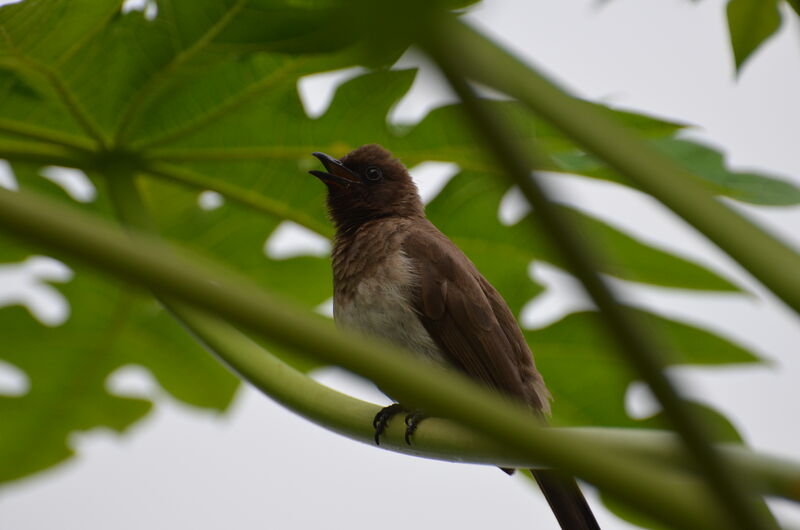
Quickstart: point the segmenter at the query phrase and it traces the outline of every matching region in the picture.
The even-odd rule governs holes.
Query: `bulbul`
[[[378,144],[359,147],[339,160],[322,153],[312,153],[323,165],[326,171],[309,171],[327,185],[327,206],[336,230],[332,258],[334,286],[334,317],[338,325],[390,341],[412,352],[460,371],[493,389],[525,403],[542,418],[550,412],[550,395],[535,365],[532,354],[512,313],[501,296],[456,245],[427,220],[417,189],[404,165]],[[554,470],[531,470],[563,530],[600,529],[575,480]],[[390,418],[405,407],[396,404],[382,410],[375,418],[376,443]],[[424,415],[421,411],[407,411],[407,442]]]

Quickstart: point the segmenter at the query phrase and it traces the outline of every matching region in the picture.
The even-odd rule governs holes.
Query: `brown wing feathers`
[[[470,376],[505,394],[525,401],[536,411],[549,414],[549,393],[535,367],[531,353],[511,311],[500,295],[455,246],[431,226],[432,230],[410,233],[403,246],[404,253],[416,264],[419,286],[414,301],[421,322],[451,364]],[[553,470],[531,470],[562,528],[566,530],[600,530],[590,508],[574,479]],[[514,470],[502,469],[508,474]]]
[[[494,308],[481,283],[483,279],[471,263],[450,241],[438,234],[425,231],[421,233],[412,232],[404,242],[403,249],[407,256],[416,264],[419,277],[419,287],[415,300],[420,319],[425,328],[451,363],[470,376],[504,393],[529,402],[530,391],[526,389],[519,370],[520,354],[518,347],[509,340],[509,332],[503,329]],[[499,315],[511,319],[511,325],[517,325],[507,308],[508,314]],[[533,406],[542,406],[537,402],[532,402]],[[526,350],[529,360],[531,354]]]

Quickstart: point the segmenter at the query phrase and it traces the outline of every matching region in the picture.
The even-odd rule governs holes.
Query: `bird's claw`
[[[421,410],[417,409],[412,412],[407,414],[405,418],[406,430],[404,438],[407,444],[411,446],[411,438],[417,429],[418,425],[428,416]]]
[[[383,408],[376,414],[373,420],[373,427],[375,431],[374,438],[376,445],[380,445],[380,437],[386,429],[389,421],[392,417],[405,410],[400,404],[396,403]]]

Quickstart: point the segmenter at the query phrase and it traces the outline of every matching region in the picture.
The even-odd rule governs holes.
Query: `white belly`
[[[437,361],[445,362],[441,352],[421,323],[409,300],[410,294],[417,280],[410,267],[407,258],[400,252],[391,258],[373,275],[357,284],[355,290],[346,297],[334,297],[334,317],[338,325],[394,343],[409,350]]]

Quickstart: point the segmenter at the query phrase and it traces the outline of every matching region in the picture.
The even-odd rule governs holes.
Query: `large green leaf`
[[[71,432],[99,427],[110,427],[121,432],[148,412],[151,403],[143,400],[119,397],[109,393],[106,387],[108,376],[119,367],[130,364],[145,365],[162,386],[179,399],[198,406],[224,409],[231,400],[237,380],[223,369],[181,330],[150,297],[102,280],[93,274],[79,269],[75,278],[60,289],[70,302],[71,309],[68,323],[52,328],[46,328],[18,306],[0,308],[0,333],[3,337],[2,358],[24,371],[31,380],[30,392],[20,397],[0,397],[0,415],[4,425],[0,443],[3,464],[0,468],[0,482],[14,479],[48,467],[72,455],[66,439]]]
[[[540,234],[529,228],[528,218],[506,227],[498,219],[498,207],[509,187],[496,178],[500,171],[480,151],[456,104],[435,109],[418,124],[388,124],[387,115],[414,83],[414,70],[376,70],[340,85],[328,110],[316,120],[306,116],[296,88],[300,77],[362,63],[385,64],[402,52],[415,28],[406,28],[380,43],[380,30],[408,23],[409,8],[392,1],[393,17],[363,24],[382,4],[367,1],[352,22],[363,31],[331,36],[332,21],[352,7],[331,0],[161,0],[155,21],[135,12],[121,15],[118,2],[79,0],[30,0],[0,9],[0,151],[7,148],[21,186],[112,218],[106,182],[121,170],[134,172],[159,233],[182,248],[223,263],[259,284],[313,308],[331,296],[329,260],[306,255],[279,261],[263,255],[264,242],[285,218],[325,235],[332,233],[324,212],[324,186],[306,174],[318,149],[338,156],[363,143],[382,142],[410,165],[430,160],[458,162],[461,171],[428,206],[429,217],[461,247],[505,296],[516,313],[541,290],[526,274],[532,260],[561,264]],[[237,382],[190,338],[149,295],[109,281],[70,262],[76,278],[59,289],[70,301],[71,317],[61,326],[46,328],[17,306],[0,308],[0,328],[4,341],[0,357],[25,371],[33,383],[30,394],[0,400],[0,421],[5,426],[0,443],[0,462],[15,461],[0,477],[4,481],[39,470],[70,456],[66,438],[72,431],[108,425],[121,431],[148,412],[149,402],[110,395],[104,385],[108,376],[121,365],[144,365],[171,395],[195,406],[225,409]],[[556,421],[563,424],[640,425],[626,417],[622,397],[632,378],[597,335],[593,318],[580,314],[528,337],[555,396]],[[578,210],[561,207],[585,239],[602,251],[601,272],[633,281],[694,290],[736,290],[727,280],[693,263],[651,247]],[[778,179],[727,171],[719,153],[676,136],[683,126],[641,115],[600,107],[706,179],[718,194],[765,205],[800,203],[798,189]],[[626,182],[514,102],[497,102],[492,107],[507,116],[519,137],[536,146],[539,169]],[[679,346],[685,363],[753,362],[751,355],[726,341],[691,327],[650,317]],[[86,169],[99,192],[96,201],[78,206],[61,189],[38,175],[42,166],[65,158]],[[17,261],[31,253],[26,247],[5,239],[0,244],[0,261]],[[199,209],[198,194],[204,189],[217,189],[226,197],[219,209]],[[303,369],[311,365],[291,352],[275,352]],[[456,9],[471,1],[441,1],[436,5]],[[595,380],[603,380],[601,395],[589,390]],[[18,456],[28,447],[35,447],[34,455]]]
[[[47,329],[18,306],[0,308],[0,333],[4,338],[0,357],[23,370],[32,381],[31,392],[21,397],[2,397],[0,415],[8,429],[0,439],[0,454],[14,465],[0,466],[0,482],[17,478],[57,463],[72,454],[66,442],[70,432],[104,426],[123,431],[147,412],[150,402],[111,396],[105,386],[108,376],[119,367],[132,364],[146,367],[164,389],[177,399],[199,407],[224,410],[230,402],[239,381],[197,344],[151,296],[102,279],[92,272],[72,264],[77,276],[60,290],[68,298],[72,310],[66,323]],[[279,261],[268,260],[261,250],[265,238],[278,222],[228,204],[210,212],[198,209],[196,193],[161,185],[157,197],[170,208],[157,207],[166,230],[191,247],[224,253],[231,264],[274,291],[290,293],[313,308],[328,296],[324,288],[331,283],[328,261],[306,256]],[[15,163],[17,180],[22,188],[65,199],[64,190],[38,175],[33,166]],[[31,252],[2,237],[0,241],[0,260],[18,259]],[[98,215],[110,216],[110,206],[101,186],[99,199],[89,206]],[[299,368],[308,369],[314,364],[283,351],[284,358]],[[55,413],[59,421],[49,421]]]

